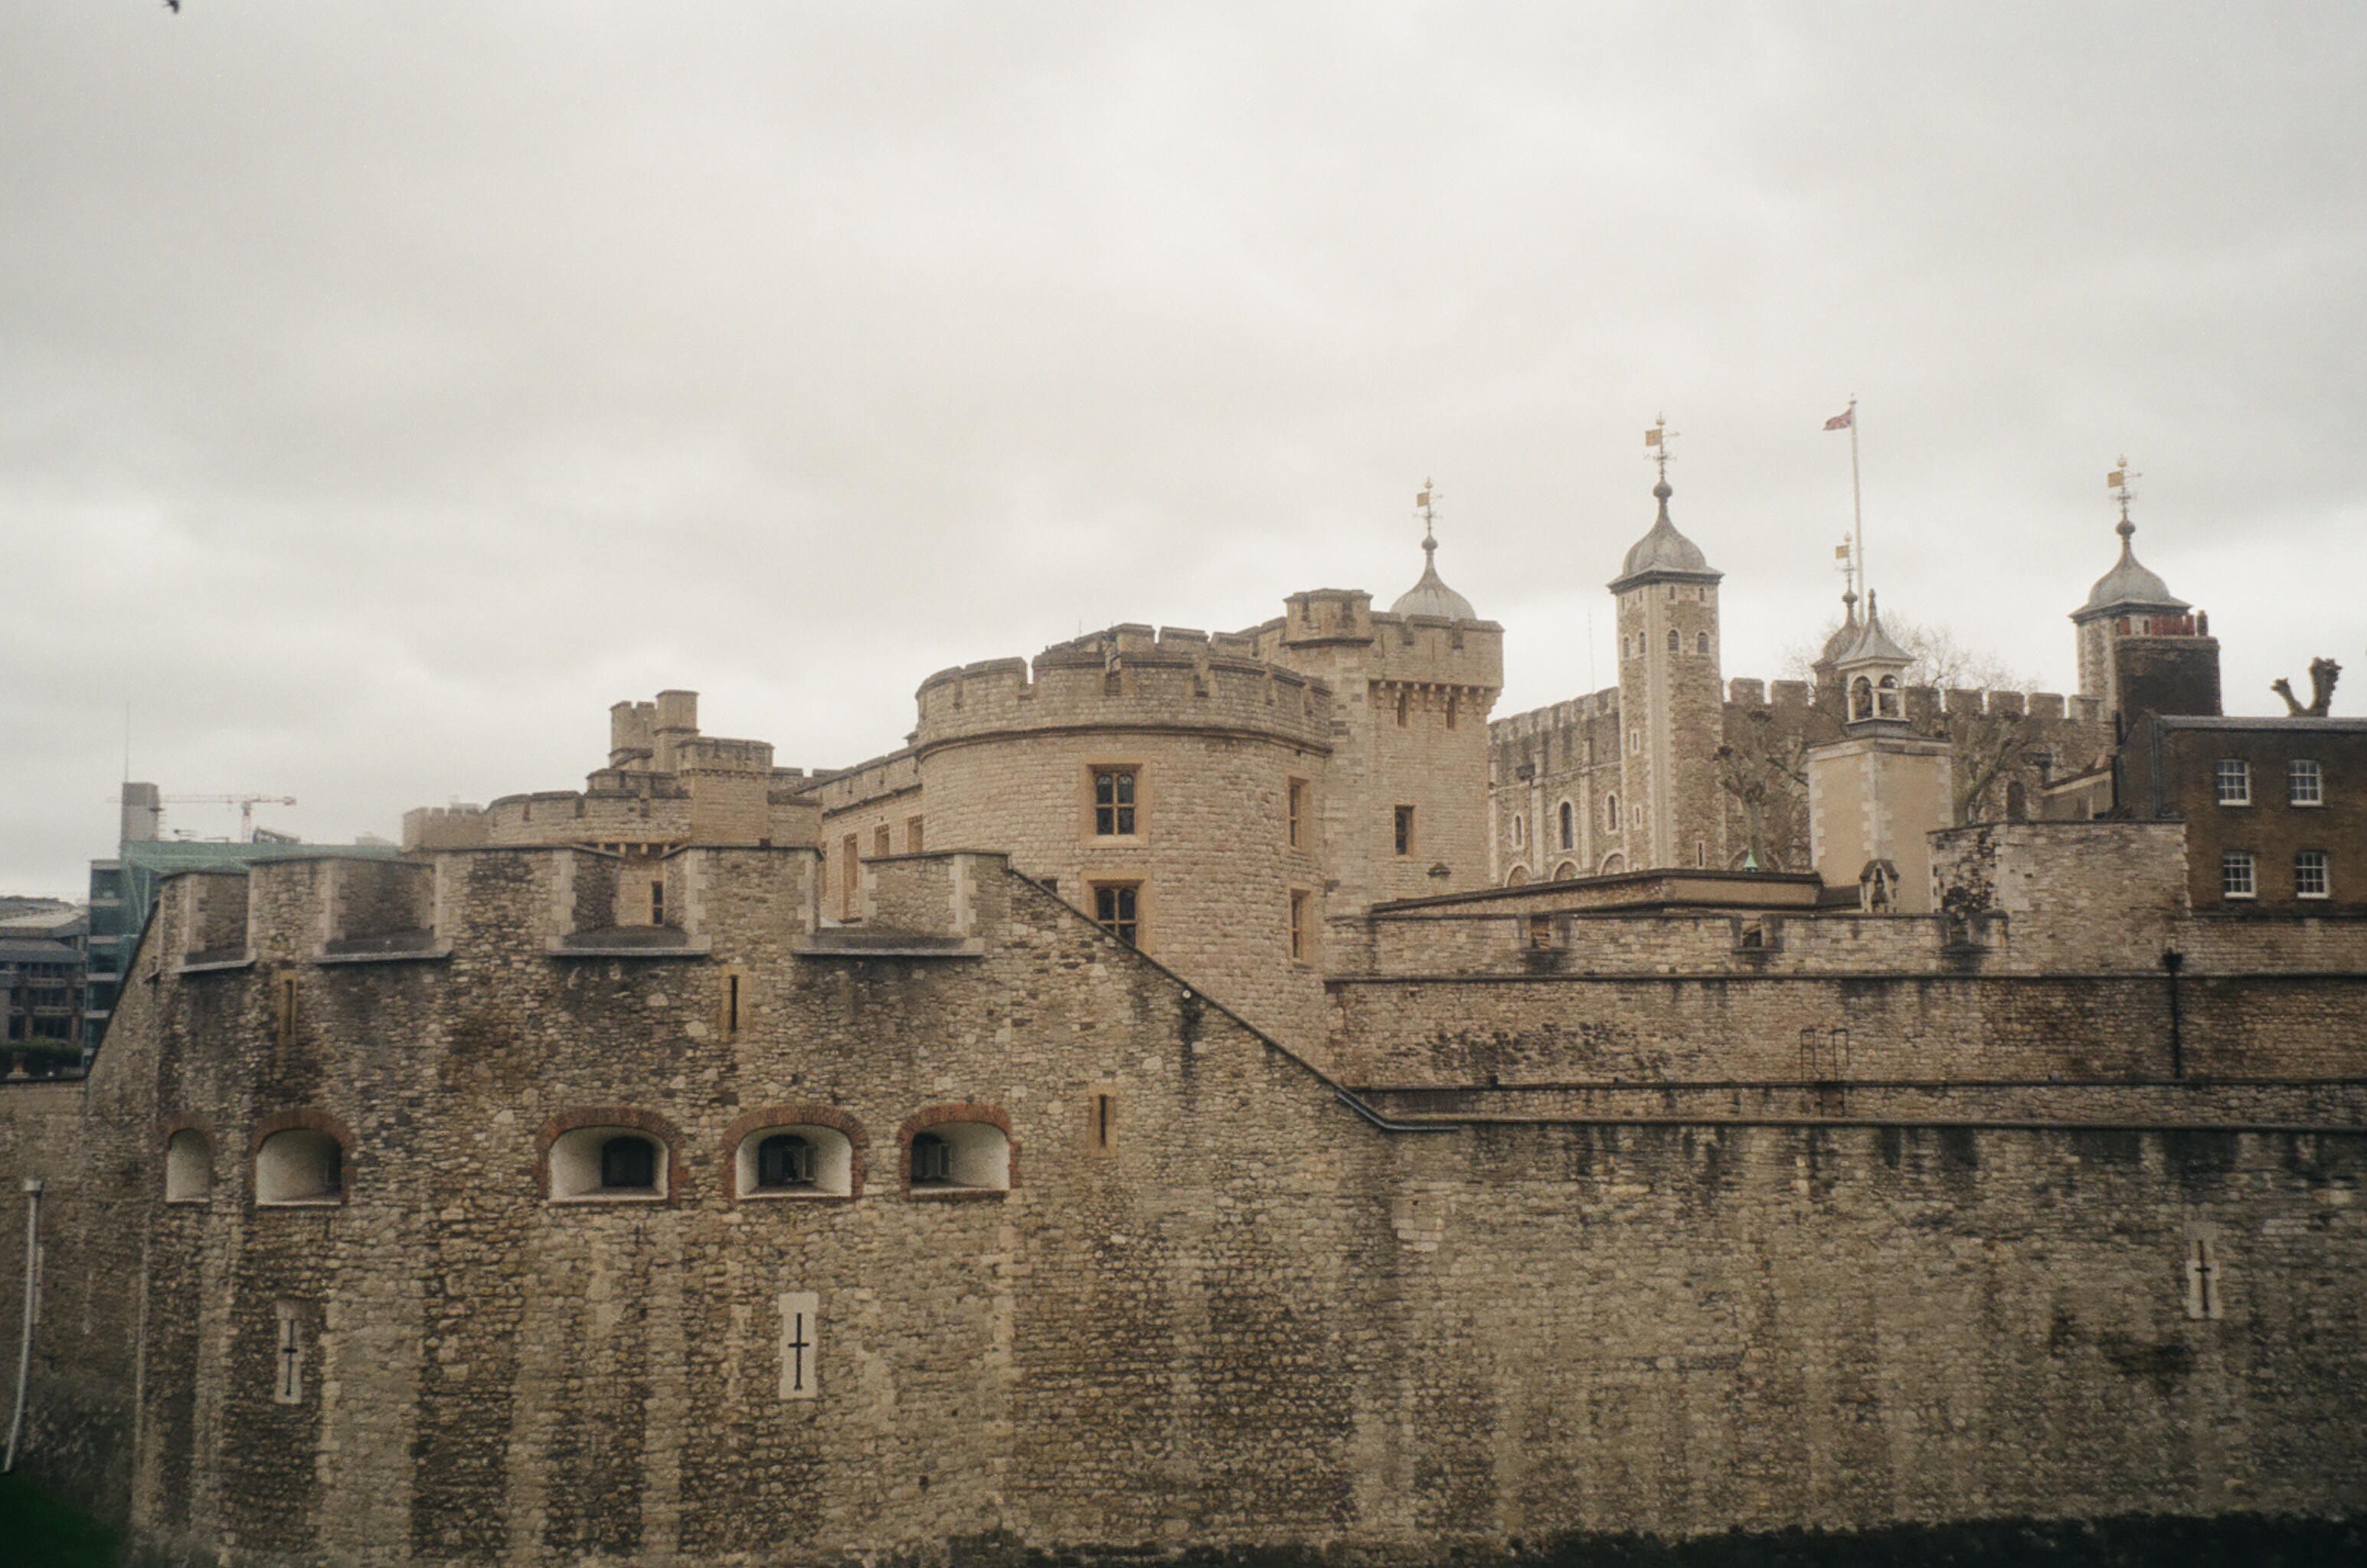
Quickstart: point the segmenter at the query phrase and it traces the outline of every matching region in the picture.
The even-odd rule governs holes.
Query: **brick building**
[[[2191,901],[2197,909],[2367,912],[2367,720],[2327,717],[2231,717],[2214,714],[2148,714],[2123,751],[2129,816],[2181,820],[2188,839]]]

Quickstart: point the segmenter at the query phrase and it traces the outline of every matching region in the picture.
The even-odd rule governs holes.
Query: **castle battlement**
[[[1289,595],[1285,615],[1235,635],[1254,647],[1256,657],[1274,662],[1308,662],[1354,671],[1376,684],[1494,694],[1502,684],[1502,628],[1498,623],[1372,610],[1370,594],[1361,590],[1319,589]]]
[[[183,872],[165,880],[169,916],[155,927],[161,963],[183,973],[303,964],[326,965],[441,961],[455,953],[515,943],[561,956],[624,953],[651,958],[705,953],[719,928],[780,942],[802,939],[816,928],[812,848],[679,848],[654,859],[575,846],[493,846],[446,851],[398,860],[323,855],[264,862],[236,873]]]
[[[1501,743],[1536,738],[1597,718],[1615,717],[1619,711],[1619,694],[1615,686],[1591,694],[1490,720],[1491,741]]]
[[[700,735],[697,726],[697,693],[670,689],[652,702],[621,702],[611,706],[611,743],[606,765],[587,774],[583,791],[536,791],[501,796],[484,807],[423,808],[405,813],[403,844],[407,850],[430,851],[504,845],[553,844],[604,845],[649,854],[690,844],[811,844],[818,822],[803,769],[777,767],[768,741]]]
[[[1320,752],[1330,749],[1332,695],[1327,684],[1251,654],[1248,637],[1128,624],[1045,649],[1032,662],[1014,658],[986,660],[940,671],[925,680],[917,693],[919,719],[912,749],[917,757],[951,741],[1017,731],[1078,729],[1201,729],[1263,735]]]
[[[802,796],[819,805],[824,814],[916,793],[922,787],[917,757],[909,747],[843,770],[818,771],[814,779],[803,788]]]

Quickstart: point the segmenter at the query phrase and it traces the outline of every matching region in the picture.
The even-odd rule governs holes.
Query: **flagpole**
[[[1852,394],[1849,403],[1849,426],[1851,437],[1853,522],[1853,539],[1858,592],[1863,596],[1865,589],[1865,574],[1863,558],[1862,500],[1860,478],[1858,423],[1855,415],[1857,401]]]

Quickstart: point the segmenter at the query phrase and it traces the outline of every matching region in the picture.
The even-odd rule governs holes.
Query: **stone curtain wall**
[[[1312,1072],[1021,879],[977,863],[980,958],[863,960],[800,950],[813,894],[810,852],[715,850],[699,856],[706,959],[550,957],[568,851],[460,853],[441,865],[449,959],[311,965],[307,866],[258,867],[255,966],[176,974],[183,904],[167,898],[92,1085],[91,1178],[116,1207],[74,1224],[51,1269],[95,1280],[57,1316],[89,1341],[83,1465],[127,1487],[143,1542],[220,1545],[232,1568],[275,1561],[720,1563],[734,1553],[924,1551],[996,1531],[1025,1546],[1361,1543],[1409,1557],[1575,1529],[1699,1529],[2096,1512],[2354,1512],[2367,1503],[2367,1448],[2350,1415],[2367,1393],[2361,1137],[1908,1126],[1587,1126],[1493,1114],[1417,1134],[1375,1128]],[[854,1201],[730,1200],[723,1134],[754,1105],[827,1105],[866,1132],[866,1182]],[[538,1129],[601,1107],[669,1137],[683,1179],[664,1201],[549,1205],[535,1185]],[[947,1104],[1006,1118],[1015,1148],[1007,1194],[906,1195],[897,1130]],[[245,1156],[266,1118],[303,1112],[351,1134],[347,1193],[319,1209],[255,1209]],[[201,1117],[219,1135],[215,1193],[205,1206],[159,1205],[154,1154],[174,1117]],[[782,1299],[815,1292],[817,1399],[781,1399]],[[271,1399],[277,1303],[298,1313],[307,1383],[293,1405]],[[1701,995],[1700,1030],[1727,1003],[1684,981],[1642,980],[1605,1016],[1615,1026],[1653,992]],[[2209,1239],[2221,1316],[2189,1318],[2187,1260]],[[722,1038],[713,993],[727,967],[746,976],[740,1032]],[[2085,1028],[2141,1010],[2135,993],[2077,1001]],[[273,1029],[273,987],[292,975],[301,999],[292,1039]],[[136,1450],[128,1413],[131,1345],[147,1356]],[[1470,1008],[1546,983],[1472,985]],[[1096,1136],[1095,1093],[1114,1095],[1107,1143]]]
[[[2168,980],[2161,976],[1852,976],[1671,975],[1668,976],[1499,978],[1455,985],[1415,979],[1331,979],[1334,1069],[1351,1084],[1437,1086],[1622,1081],[1657,1087],[1694,1083],[1901,1080],[1966,1085],[1949,1114],[1981,1116],[1980,1086],[1994,1080],[2088,1082],[2170,1078],[2173,1070]],[[2190,1078],[2367,1078],[2367,973],[2338,976],[2183,976],[2180,983],[2183,1065]],[[1846,1032],[1847,1070],[1803,1069],[1803,1031],[1835,1051],[1834,1031]]]
[[[19,1468],[42,1484],[119,1523],[130,1479],[133,1342],[142,1244],[138,1216],[127,1213],[90,1158],[84,1083],[18,1080],[0,1083],[0,1347],[5,1347],[6,1382],[0,1382],[0,1412],[12,1411],[26,1277],[26,1178],[41,1179],[40,1273],[29,1404],[19,1452]]]
[[[1578,856],[1580,875],[1593,874],[1614,844],[1602,837],[1602,795],[1617,785],[1622,697],[1615,689],[1498,719],[1491,726],[1497,882],[1512,863],[1527,863],[1539,877],[1570,856],[1545,836],[1561,798],[1597,814],[1589,858]],[[1984,820],[2005,819],[2008,784],[2022,784],[2031,816],[2036,817],[2043,773],[2034,758],[2046,753],[2056,778],[2085,769],[2112,748],[2112,729],[2091,701],[2046,693],[1983,692],[1912,687],[1907,693],[1907,715],[1916,734],[1956,741],[1959,769],[2017,716],[2025,722],[2011,760],[1989,791]],[[1806,682],[1738,679],[1727,682],[1716,716],[1697,702],[1698,721],[1679,732],[1693,736],[1705,755],[1722,742],[1748,753],[1765,737],[1779,748],[1840,739],[1840,694],[1836,684],[1814,691]],[[1772,854],[1787,872],[1809,869],[1806,790],[1802,786],[1788,809],[1769,811],[1764,826]],[[1727,852],[1724,866],[1738,863],[1748,841],[1741,806],[1719,789]],[[1524,816],[1530,848],[1523,852],[1509,845],[1510,819],[1516,810]],[[1634,835],[1627,868],[1645,869],[1648,838]],[[1523,766],[1534,770],[1528,781],[1517,776]],[[1690,863],[1690,840],[1680,859]]]
[[[1547,881],[1568,866],[1572,878],[1598,874],[1606,856],[1626,845],[1625,804],[1616,829],[1607,819],[1605,796],[1619,792],[1622,773],[1619,693],[1615,687],[1490,723],[1492,882],[1505,884],[1515,865],[1525,869],[1529,881]],[[1558,807],[1566,800],[1572,807],[1572,844],[1564,849],[1559,835]],[[1521,818],[1518,843],[1513,840],[1515,815]]]
[[[2003,914],[2015,967],[2063,971],[2156,968],[2163,947],[2176,945],[2190,908],[2186,896],[2188,845],[2182,822],[2099,822],[1990,823],[1943,831],[1931,836],[1933,874],[1940,909],[1951,915]],[[2272,953],[2260,950],[2246,956],[2248,963],[2274,963]],[[2367,942],[2351,958],[2367,962]]]

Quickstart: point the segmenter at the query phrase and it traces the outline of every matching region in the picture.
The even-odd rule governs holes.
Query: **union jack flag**
[[[1827,420],[1822,428],[1827,431],[1830,431],[1850,428],[1853,425],[1853,407]]]

